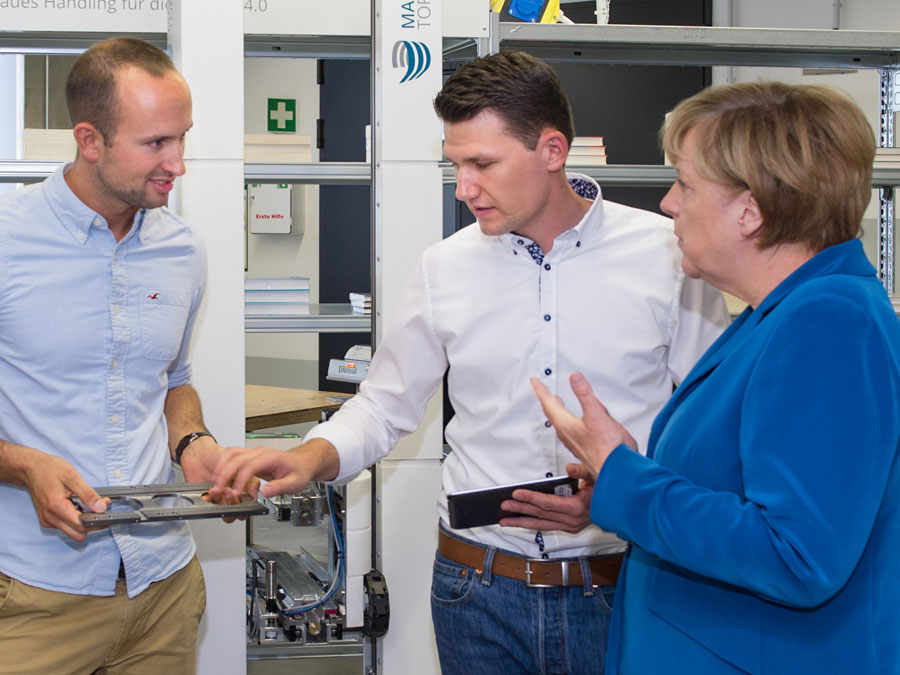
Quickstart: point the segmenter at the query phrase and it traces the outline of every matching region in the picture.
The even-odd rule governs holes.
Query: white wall
[[[316,60],[288,58],[245,58],[244,63],[244,116],[246,133],[267,134],[266,98],[297,99],[297,133],[310,134],[312,139],[312,161],[318,161],[318,152],[315,148],[316,121],[319,111],[319,94],[316,82]],[[311,302],[317,303],[319,298],[319,256],[318,187],[311,185],[293,185],[292,233],[286,235],[248,234],[248,276],[305,276],[311,278]],[[316,361],[318,357],[318,335],[313,333],[263,334],[247,333],[246,338],[246,355],[248,359],[248,381],[260,383],[253,366],[259,366],[258,358]],[[295,382],[292,387],[318,389],[317,380]],[[315,368],[309,367],[305,371],[314,372]]]

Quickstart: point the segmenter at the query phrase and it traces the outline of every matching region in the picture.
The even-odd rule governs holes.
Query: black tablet
[[[563,496],[569,496],[578,491],[578,480],[567,476],[546,478],[533,481],[455,492],[448,495],[450,528],[461,529],[496,524],[502,517],[518,517],[523,515],[502,510],[500,505],[504,500],[511,499],[514,490],[525,489]]]

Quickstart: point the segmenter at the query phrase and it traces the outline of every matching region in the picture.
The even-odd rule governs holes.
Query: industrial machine
[[[260,498],[270,515],[257,517],[248,529],[248,546],[246,552],[247,627],[249,643],[257,646],[336,644],[380,637],[386,633],[389,621],[389,599],[384,575],[372,568],[372,473],[366,471],[345,486],[335,487],[313,482],[299,493]],[[371,347],[356,345],[341,359],[331,360],[328,379],[359,384],[365,376],[371,356]],[[288,446],[297,444],[297,438],[286,439]]]

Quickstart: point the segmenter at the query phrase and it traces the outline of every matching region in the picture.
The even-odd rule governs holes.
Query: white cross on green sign
[[[292,99],[282,99],[268,98],[267,110],[268,131],[283,132],[296,132],[296,100]]]

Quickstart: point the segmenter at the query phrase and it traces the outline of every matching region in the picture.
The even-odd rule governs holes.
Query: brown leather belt
[[[533,587],[575,586],[584,585],[580,558],[558,559],[532,559],[499,552],[494,553],[491,573],[522,581]],[[445,557],[458,563],[480,571],[484,564],[487,548],[456,539],[439,530],[438,551]],[[592,556],[584,558],[588,563],[591,574],[592,585],[611,586],[616,584],[624,556],[623,552],[609,555]]]

